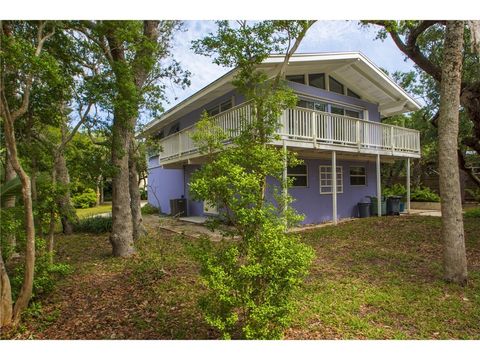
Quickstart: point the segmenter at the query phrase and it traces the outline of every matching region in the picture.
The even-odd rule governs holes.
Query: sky
[[[408,71],[413,69],[413,63],[409,60],[405,62],[405,56],[398,49],[389,36],[385,41],[375,40],[377,28],[363,28],[358,25],[358,21],[337,21],[319,20],[310,28],[297,53],[310,52],[360,51],[369,58],[378,66],[387,70],[391,73],[397,70]],[[185,31],[176,34],[172,51],[174,58],[182,64],[183,68],[191,71],[191,86],[183,90],[173,86],[167,86],[167,97],[171,103],[163,105],[167,110],[226,73],[229,69],[212,64],[211,58],[195,54],[191,49],[191,41],[201,38],[211,32],[215,32],[216,26],[213,21],[202,20],[200,21],[185,21]]]

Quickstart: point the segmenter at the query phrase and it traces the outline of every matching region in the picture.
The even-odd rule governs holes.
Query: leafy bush
[[[401,184],[395,184],[391,187],[385,187],[383,190],[383,194],[385,197],[392,196],[401,196],[403,200],[404,198],[405,200],[407,193],[407,191],[405,186]]]
[[[464,216],[466,218],[480,218],[480,208],[475,208],[473,209],[472,209],[465,211]]]
[[[414,188],[411,193],[411,199],[412,201],[425,202],[440,202],[440,197],[428,187],[417,187],[419,188]]]
[[[112,216],[94,216],[81,219],[74,225],[74,232],[101,233],[110,232],[112,228]]]
[[[36,249],[35,274],[33,282],[33,286],[32,299],[34,300],[40,297],[43,297],[51,292],[59,279],[69,274],[73,271],[70,265],[61,263],[50,263],[50,257],[46,249],[46,243],[44,239],[40,238],[36,238]],[[17,297],[23,283],[24,273],[24,266],[20,265],[14,269],[14,274],[11,278],[11,283],[13,298]]]
[[[148,194],[146,189],[140,188],[139,191],[140,192],[140,196],[141,200],[147,200],[148,198]]]
[[[92,189],[87,189],[86,191],[80,194],[72,196],[72,201],[75,208],[81,208],[83,209],[93,207],[96,205],[97,200],[97,196],[94,190]]]
[[[149,203],[148,203],[141,208],[141,213],[145,215],[154,214],[159,214],[159,212],[160,210],[156,207],[152,205]]]

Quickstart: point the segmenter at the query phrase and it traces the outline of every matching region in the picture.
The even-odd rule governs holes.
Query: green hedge
[[[112,216],[92,216],[80,220],[76,223],[74,228],[75,232],[99,233],[111,232],[112,226]]]
[[[92,189],[87,189],[86,191],[80,194],[72,196],[72,201],[75,208],[81,208],[83,209],[93,207],[95,206],[97,201],[97,197],[96,192]]]

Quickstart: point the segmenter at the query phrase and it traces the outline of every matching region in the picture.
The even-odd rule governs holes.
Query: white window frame
[[[349,182],[350,186],[357,187],[364,187],[368,185],[367,181],[368,179],[367,172],[367,168],[366,166],[356,165],[354,166],[350,166],[349,169]],[[354,168],[363,168],[365,171],[365,175],[352,175],[351,173],[351,169]],[[365,183],[363,184],[352,184],[351,179],[353,177],[359,178],[363,178],[365,179]]]
[[[287,176],[288,178],[293,177],[306,177],[306,185],[304,186],[296,186],[292,184],[291,188],[308,188],[309,183],[308,178],[308,164],[301,164],[299,165],[304,165],[306,170],[305,174],[301,174],[299,173],[297,174],[293,173],[289,173],[287,168]]]
[[[332,176],[333,178],[332,166],[330,165],[320,165],[319,168],[319,190],[320,194],[332,194],[333,192],[333,187]],[[344,186],[343,181],[343,167],[337,165],[337,194],[339,194],[343,193]],[[322,180],[330,180],[330,184],[328,185],[322,185]],[[331,175],[330,179],[322,179],[322,174]],[[332,189],[332,190],[328,191],[322,190],[322,188],[328,188]],[[322,171],[322,167],[324,169],[328,169],[328,171]]]

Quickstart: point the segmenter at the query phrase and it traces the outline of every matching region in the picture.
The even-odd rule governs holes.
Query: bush
[[[403,200],[404,199],[406,198],[407,191],[405,186],[401,184],[395,184],[391,187],[385,187],[383,191],[383,195],[386,197],[391,196],[401,196]]]
[[[139,191],[140,192],[140,196],[141,200],[147,200],[148,198],[148,194],[146,189],[140,188]]]
[[[465,211],[464,216],[466,218],[480,218],[480,208],[475,208],[473,209],[472,209]]]
[[[50,263],[50,259],[49,254],[46,250],[46,243],[44,239],[37,237],[35,245],[36,249],[35,274],[33,282],[32,301],[40,297],[44,297],[52,291],[56,283],[59,279],[68,275],[73,271],[70,265],[59,263]],[[17,266],[14,271],[14,276],[12,276],[11,281],[13,299],[17,297],[23,283],[24,275],[24,266]]]
[[[74,231],[78,232],[97,233],[95,234],[102,233],[111,232],[112,226],[112,216],[94,216],[81,219],[74,225]]]
[[[154,206],[149,203],[146,204],[146,205],[141,208],[141,213],[145,215],[153,214],[157,214],[158,215],[160,211],[160,209]]]
[[[411,193],[411,199],[412,201],[425,202],[440,202],[440,197],[428,187],[419,187],[414,189],[413,189]]]
[[[83,209],[93,207],[96,205],[97,201],[97,196],[94,190],[92,189],[87,189],[86,191],[80,194],[72,196],[72,201],[75,208],[81,208]]]

